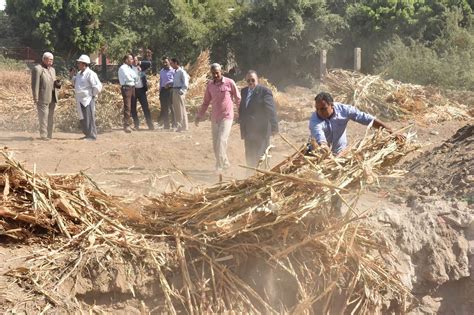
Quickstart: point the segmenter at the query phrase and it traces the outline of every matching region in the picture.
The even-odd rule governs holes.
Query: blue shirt
[[[332,116],[327,119],[322,119],[315,111],[311,116],[309,124],[311,135],[316,140],[319,145],[324,142],[331,147],[333,154],[337,155],[347,147],[346,127],[349,120],[355,121],[364,125],[370,124],[375,118],[375,117],[359,110],[353,106],[335,102],[333,107],[334,112]]]
[[[173,79],[175,71],[174,69],[170,67],[169,69],[163,68],[160,71],[160,88],[164,88],[167,84],[173,84]]]

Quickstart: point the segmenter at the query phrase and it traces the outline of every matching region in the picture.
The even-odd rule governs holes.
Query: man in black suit
[[[246,76],[248,87],[242,89],[241,94],[241,102],[239,108],[239,118],[241,133],[241,138],[244,139],[245,146],[246,160],[247,165],[251,167],[256,167],[260,159],[264,154],[270,143],[270,136],[278,133],[278,124],[275,106],[271,90],[263,86],[258,84],[258,78],[257,73],[253,70],[249,70]]]

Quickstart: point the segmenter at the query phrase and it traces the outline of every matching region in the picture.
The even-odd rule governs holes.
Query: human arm
[[[309,127],[311,135],[311,137],[315,139],[318,145],[324,145],[328,146],[327,140],[324,132],[323,127],[324,121],[322,121],[318,118],[316,113],[313,113],[310,119],[309,123]]]
[[[203,102],[201,106],[196,115],[195,123],[196,125],[197,126],[200,120],[201,121],[204,117],[205,113],[207,110],[210,104],[212,97],[210,90],[209,82],[208,85],[206,87],[205,93],[204,95]]]
[[[270,89],[264,89],[264,97],[263,95],[264,106],[267,117],[269,117],[271,127],[271,131],[272,135],[273,135],[277,134],[279,130],[278,125],[278,121],[276,111],[276,107],[274,101],[273,95]]]
[[[96,73],[93,72],[91,76],[90,77],[90,82],[92,89],[92,94],[94,98],[97,98],[99,93],[101,92],[103,86],[98,77]]]
[[[185,93],[189,88],[189,81],[190,77],[189,76],[184,69],[181,72],[182,78],[181,76],[182,83],[181,87],[180,92],[181,95]]]
[[[39,96],[39,89],[40,85],[41,73],[38,68],[39,67],[34,67],[32,71],[31,81],[33,97],[34,104],[37,104]]]

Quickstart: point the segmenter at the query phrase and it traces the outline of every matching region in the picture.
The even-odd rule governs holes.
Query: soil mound
[[[457,131],[455,135],[440,146],[422,155],[408,164],[407,185],[417,193],[424,196],[436,195],[440,194],[465,200],[472,204],[474,201],[474,191],[473,187],[474,181],[474,124],[468,124]]]

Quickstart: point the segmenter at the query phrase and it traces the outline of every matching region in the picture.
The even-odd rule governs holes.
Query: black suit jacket
[[[248,106],[246,106],[246,102],[248,91],[248,87],[242,89],[241,94],[241,102],[239,108],[239,119],[242,139],[264,139],[271,136],[272,133],[278,132],[278,124],[276,110],[271,90],[261,85],[257,85],[253,92],[249,101]]]

